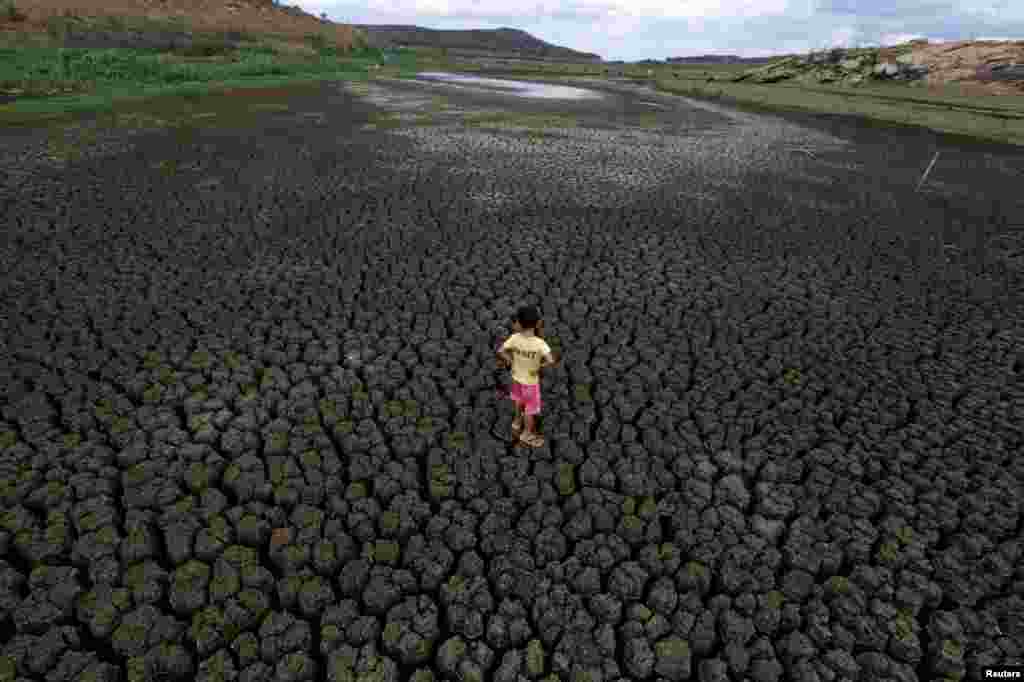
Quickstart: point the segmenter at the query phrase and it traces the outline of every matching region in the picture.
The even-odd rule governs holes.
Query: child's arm
[[[508,341],[506,340],[496,353],[497,362],[499,367],[507,367],[512,365],[512,356],[506,349]]]

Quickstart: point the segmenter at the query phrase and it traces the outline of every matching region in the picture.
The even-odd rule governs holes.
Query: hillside
[[[359,40],[352,26],[325,21],[296,7],[276,4],[271,0],[14,0],[17,17],[4,13],[0,16],[0,34],[52,36],[58,25],[68,46],[94,47],[163,46],[190,42],[192,32],[236,34],[239,40],[247,35],[275,36],[287,41],[303,41],[311,34],[323,37],[327,42],[346,50]]]
[[[1024,95],[1024,42],[966,41],[930,44],[924,40],[883,48],[836,49],[804,55],[776,58],[769,64],[748,70],[738,75],[719,76],[722,80],[763,84],[784,82],[857,86],[881,81],[898,82],[922,88],[939,87],[955,84],[966,94],[991,95]]]
[[[512,56],[538,59],[582,62],[601,61],[600,55],[577,51],[545,42],[522,30],[509,28],[466,30],[447,30],[431,29],[415,26],[356,24],[356,28],[364,31],[370,47],[391,47],[400,46],[447,49],[455,53]]]

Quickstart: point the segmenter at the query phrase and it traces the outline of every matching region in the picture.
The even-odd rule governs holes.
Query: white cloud
[[[847,47],[851,45],[855,36],[859,33],[857,30],[851,27],[843,27],[835,29],[831,32],[829,46]]]
[[[543,40],[582,51],[595,52],[608,60],[634,60],[703,54],[731,54],[754,57],[801,53],[826,47],[893,45],[924,37],[935,43],[959,40],[1013,40],[996,36],[1024,35],[1024,4],[1016,0],[694,0],[690,2],[655,0],[530,0],[519,3],[495,0],[345,0],[345,5],[326,0],[298,1],[305,10],[317,15],[324,12],[337,22],[407,24],[443,29],[494,28],[504,26],[520,28]]]
[[[900,33],[898,34],[887,34],[882,36],[881,41],[881,45],[886,47],[905,43],[917,39],[921,39],[927,37],[920,34]],[[930,41],[934,43],[939,41]]]

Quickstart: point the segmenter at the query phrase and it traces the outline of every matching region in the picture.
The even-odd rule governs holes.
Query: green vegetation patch
[[[593,398],[591,392],[591,388],[589,384],[577,384],[574,388],[574,396],[577,402],[592,402]]]
[[[899,555],[899,545],[895,542],[886,542],[881,545],[877,553],[877,557],[881,563],[892,563],[896,561]]]
[[[164,391],[164,387],[158,384],[152,384],[143,393],[143,398],[146,403],[154,403],[160,401]]]
[[[303,420],[302,430],[308,435],[314,435],[323,431],[318,414],[307,415]]]
[[[125,433],[132,428],[133,424],[132,419],[126,416],[117,416],[112,420],[110,428],[111,432],[115,434]]]
[[[452,478],[450,470],[447,465],[442,463],[431,466],[429,487],[431,496],[435,498],[445,498],[451,496],[453,489]]]
[[[765,601],[768,607],[771,609],[777,610],[781,608],[785,601],[785,597],[782,592],[775,590],[767,592]]]
[[[575,466],[572,464],[563,464],[559,466],[558,479],[558,487],[560,495],[565,496],[571,496],[576,492],[575,477]]]
[[[543,673],[545,668],[545,653],[541,641],[537,639],[531,639],[527,646],[526,661],[528,674],[532,677],[537,677]]]
[[[404,633],[404,629],[401,624],[393,621],[386,624],[382,633],[382,637],[385,643],[391,646],[397,645]]]
[[[901,545],[909,545],[913,540],[914,535],[912,529],[908,526],[903,526],[896,530],[896,538]]]
[[[907,609],[898,609],[893,629],[893,633],[896,638],[902,641],[910,639],[914,635],[915,627],[913,613]]]
[[[385,403],[383,407],[384,415],[390,418],[394,418],[402,416],[404,414],[404,410],[402,402],[397,400],[393,400]]]
[[[826,585],[830,592],[839,595],[848,594],[850,586],[848,578],[841,576],[832,576],[828,581]]]
[[[382,529],[386,531],[393,531],[398,529],[401,521],[401,517],[399,512],[392,510],[386,510],[381,515],[381,521],[380,521]]]
[[[350,499],[361,499],[367,497],[368,493],[368,489],[365,483],[361,481],[354,481],[348,485],[347,496]]]
[[[690,649],[687,641],[680,638],[669,638],[657,642],[655,646],[656,655],[660,658],[681,658],[690,656]]]
[[[434,420],[430,417],[422,417],[417,420],[416,427],[417,431],[422,435],[429,435],[436,427]]]
[[[568,114],[550,113],[508,112],[485,112],[476,114],[468,114],[463,119],[464,124],[469,127],[487,128],[520,127],[535,130],[571,128],[576,128],[579,120],[574,116]]]
[[[447,444],[449,448],[459,450],[467,448],[468,436],[465,432],[459,431],[454,431],[449,433],[447,440]]]
[[[707,574],[707,568],[702,563],[695,561],[691,561],[686,564],[686,569],[689,576],[693,578],[700,578]]]
[[[318,405],[321,415],[328,420],[334,420],[337,416],[337,403],[335,400],[325,398],[320,400]]]

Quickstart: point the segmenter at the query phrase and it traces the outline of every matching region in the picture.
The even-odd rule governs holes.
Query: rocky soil
[[[1024,433],[1024,331],[1019,148],[956,145],[932,135],[809,117],[765,117],[607,85],[604,102],[519,102],[498,94],[442,91],[450,106],[430,126],[368,127],[377,106],[411,117],[439,95],[438,84],[363,85],[360,99],[338,84],[299,97],[252,129],[184,134],[92,130],[95,143],[70,162],[48,152],[46,132],[0,131],[0,202],[9,225],[0,238],[0,680],[499,680],[901,681],[954,679],[987,663],[1024,663]],[[537,301],[565,364],[544,376],[546,446],[533,452],[506,444],[511,408],[496,399],[493,349],[515,304]],[[549,132],[465,126],[459,112],[572,113],[579,125]],[[920,194],[913,190],[936,148],[944,152]]]
[[[915,42],[886,48],[833,49],[828,51],[784,58],[735,76],[723,77],[737,82],[770,83],[789,81],[811,84],[836,84],[858,86],[880,81],[909,83],[927,87],[941,86],[953,83],[961,85],[965,92],[982,95],[1024,95],[1024,42],[982,42],[960,41],[948,43]]]

